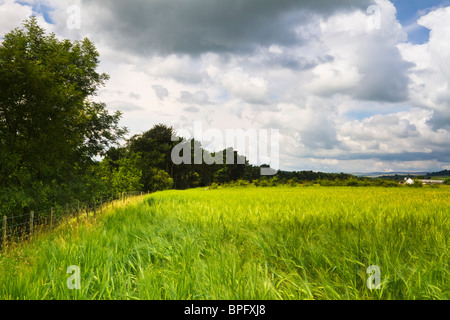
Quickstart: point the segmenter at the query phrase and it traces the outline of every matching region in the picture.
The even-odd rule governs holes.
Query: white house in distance
[[[444,181],[442,180],[423,180],[419,179],[418,181],[422,182],[421,183],[426,185],[431,184],[438,184],[442,185]],[[404,184],[410,185],[414,184],[414,180],[410,178],[404,178],[404,181],[401,183]]]

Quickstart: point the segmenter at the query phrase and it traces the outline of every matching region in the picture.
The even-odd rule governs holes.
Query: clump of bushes
[[[219,186],[219,184],[218,184],[214,182],[215,183],[212,183],[209,187],[209,189],[217,189]]]
[[[219,187],[268,187],[279,186],[302,187],[311,187],[315,185],[319,185],[325,187],[341,186],[356,187],[365,187],[372,186],[389,188],[394,187],[398,187],[402,186],[396,181],[392,180],[353,177],[346,179],[337,179],[333,180],[325,179],[320,179],[312,181],[304,181],[302,182],[297,179],[282,179],[280,180],[276,177],[269,178],[267,177],[261,177],[260,179],[256,179],[251,182],[241,179],[227,183],[220,184],[214,183],[209,186],[209,189],[215,189]],[[417,180],[411,185],[407,185],[405,186],[418,188],[422,187],[422,183]]]
[[[418,181],[419,180],[414,180],[414,183],[412,184],[406,184],[406,186],[415,188],[419,188],[423,187],[423,186],[422,182]]]

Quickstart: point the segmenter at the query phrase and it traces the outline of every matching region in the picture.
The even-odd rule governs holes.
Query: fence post
[[[30,232],[30,239],[32,239],[33,235],[34,227],[33,223],[34,217],[34,211],[31,211],[30,214],[30,226],[29,224]]]
[[[5,216],[3,216],[3,245],[7,244],[6,243],[7,237],[6,227],[7,229],[7,217]]]
[[[79,223],[79,219],[80,209],[80,203],[77,199],[77,223]]]

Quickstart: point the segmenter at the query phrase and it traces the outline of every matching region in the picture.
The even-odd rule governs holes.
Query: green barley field
[[[133,199],[130,203],[106,210],[96,220],[68,221],[55,230],[42,235],[32,241],[13,246],[0,253],[0,299],[220,299],[262,299],[326,299],[450,299],[449,247],[450,223],[450,188],[317,187],[240,187],[209,190],[199,189],[160,192]],[[380,266],[379,289],[368,289],[366,269],[372,265]],[[77,265],[80,271],[80,289],[68,289],[67,282],[72,273],[67,273],[67,267]]]

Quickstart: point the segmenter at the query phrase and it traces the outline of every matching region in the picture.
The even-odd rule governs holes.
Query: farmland
[[[449,247],[450,221],[450,188],[310,187],[281,187],[241,187],[207,190],[200,188],[181,191],[171,190],[136,198],[128,204],[106,210],[97,220],[68,221],[57,229],[30,242],[19,244],[0,253],[0,299],[263,299],[450,299]],[[69,290],[67,286],[67,268],[74,265],[80,268],[80,289]],[[380,286],[371,290],[367,286],[367,268],[372,265],[380,267]]]

